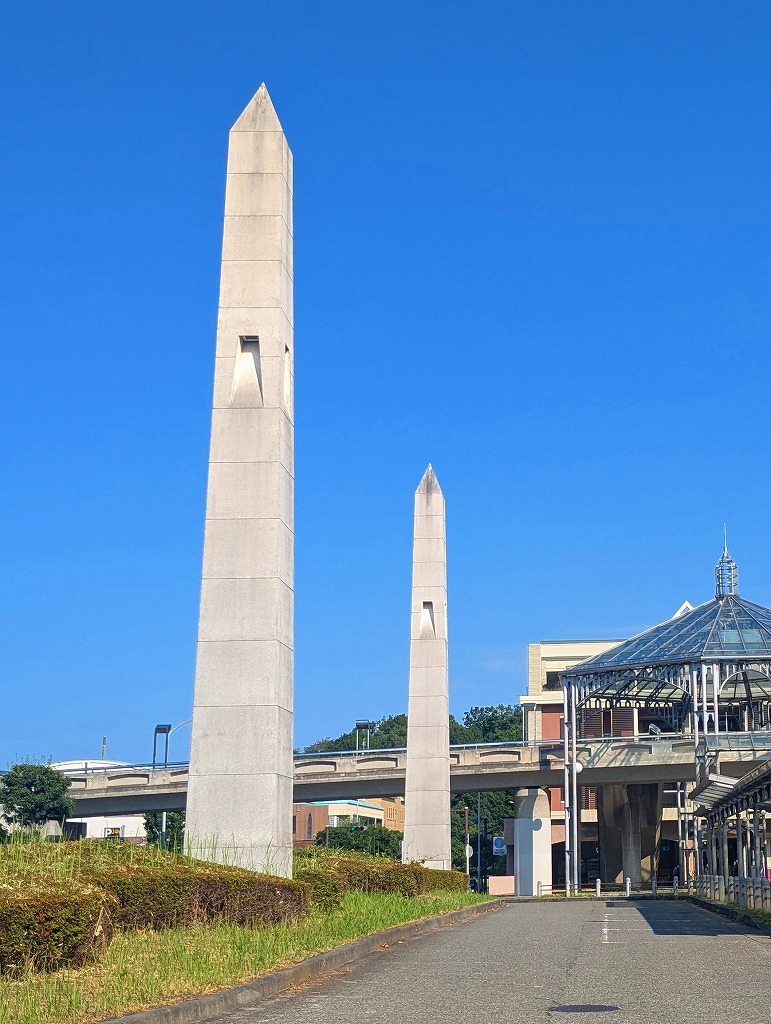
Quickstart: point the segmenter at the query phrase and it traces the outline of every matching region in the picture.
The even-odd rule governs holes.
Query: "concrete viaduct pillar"
[[[644,784],[605,785],[598,787],[598,811],[601,879],[607,883],[623,883],[626,877],[631,878],[632,885],[638,888],[655,878],[658,869],[661,832],[661,819],[663,804],[663,785],[654,783]]]
[[[550,804],[547,792],[540,788],[516,789],[514,801],[514,817],[504,819],[504,836],[506,847],[506,874],[515,876],[516,895],[524,896],[537,895],[539,881],[543,885],[544,891],[550,892],[552,884],[552,860]]]

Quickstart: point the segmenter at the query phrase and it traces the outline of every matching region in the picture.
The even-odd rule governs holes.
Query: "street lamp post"
[[[373,723],[369,720],[357,720],[355,723],[355,734],[356,752],[358,753],[360,749],[360,731],[366,730],[366,749],[369,750],[370,746],[370,730]],[[359,798],[355,798],[356,808],[355,820],[359,822]]]
[[[577,776],[584,769],[577,756],[577,697],[575,685],[568,684],[563,687],[563,790],[565,821],[565,874],[566,896],[577,893],[580,887],[580,813],[579,792]]]
[[[155,770],[157,761],[157,743],[159,734],[163,736],[165,740],[164,755],[164,768],[167,767],[168,759],[169,737],[172,730],[171,724],[160,724],[155,726],[153,738],[153,747],[152,766]]]
[[[572,832],[571,841],[573,864],[573,891],[577,894],[580,888],[580,807],[577,780],[577,776],[583,767],[578,761],[577,754],[577,710],[576,689],[574,685],[570,687],[571,704],[571,804],[572,808],[571,819]]]
[[[565,867],[565,882],[566,898],[571,895],[572,860],[571,855],[571,815],[570,796],[571,784],[569,742],[569,725],[568,712],[569,708],[568,693],[568,685],[563,684],[563,796],[564,816],[564,845]]]
[[[157,740],[159,735],[163,735],[165,740],[163,766],[165,771],[168,767],[169,741],[171,735],[178,729],[184,726],[192,723],[192,719],[172,727],[170,724],[160,724],[155,726],[153,740],[153,751],[152,768],[156,769],[157,753]],[[161,811],[161,820],[160,843],[163,850],[167,848],[166,842],[167,810]]]
[[[373,722],[369,720],[357,720],[355,724],[356,738],[356,750],[358,753],[360,748],[359,739],[360,730],[362,731],[366,730],[366,748],[361,748],[369,750],[370,748],[370,732]]]

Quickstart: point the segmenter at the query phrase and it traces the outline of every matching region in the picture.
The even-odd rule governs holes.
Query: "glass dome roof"
[[[771,610],[740,598],[737,593],[725,593],[693,609],[654,627],[606,652],[571,668],[564,676],[576,676],[584,673],[636,667],[699,661],[760,659],[767,660],[771,657]]]

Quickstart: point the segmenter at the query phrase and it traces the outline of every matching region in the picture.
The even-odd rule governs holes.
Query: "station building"
[[[404,831],[404,797],[379,797],[360,800],[348,799],[333,801],[318,801],[293,804],[293,843],[294,847],[311,845],[315,842],[318,834],[326,829],[348,824],[378,825],[389,830]]]
[[[524,740],[563,744],[563,692],[562,675],[569,670],[626,642],[622,639],[546,641],[528,645],[528,694],[522,698]],[[649,733],[650,725],[659,721],[658,715],[646,713],[645,707],[612,706],[587,718],[581,730],[581,738],[621,737],[628,738]],[[580,787],[581,811],[581,882],[590,885],[600,876],[598,801],[597,787]],[[677,786],[664,786],[661,822],[661,837],[657,875],[660,881],[669,880],[678,858],[677,815]],[[551,822],[552,878],[554,886],[563,886],[565,878],[565,808],[562,787],[549,787],[547,791]],[[693,609],[687,600],[679,607],[673,619]]]
[[[702,856],[697,809],[686,798],[690,784],[662,782],[662,765],[642,767],[621,782],[596,786],[581,785],[579,750],[594,740],[626,740],[641,747],[660,737],[670,737],[676,746],[692,748],[694,780],[697,760],[709,750],[736,747],[729,734],[768,734],[771,727],[771,610],[739,597],[737,569],[726,546],[716,568],[716,597],[696,607],[685,601],[671,618],[628,640],[548,641],[529,646],[528,694],[523,698],[526,738],[556,752],[563,748],[566,771],[576,765],[571,783],[541,791],[542,821],[550,820],[551,862],[538,868],[549,884],[562,887],[568,874],[573,884],[590,884],[596,876],[611,884],[629,876],[636,885],[671,877],[675,864],[682,875],[700,873]]]

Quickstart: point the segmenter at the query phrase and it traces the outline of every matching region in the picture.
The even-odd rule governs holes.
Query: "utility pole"
[[[481,849],[481,791],[477,791],[477,890],[480,894],[482,891]]]
[[[466,872],[467,876],[470,876],[470,845],[469,822],[469,810],[467,806],[463,807],[465,824],[464,828],[465,848],[465,858]]]
[[[485,852],[486,850],[486,857],[489,856],[490,848],[488,845],[488,817],[486,814],[482,820],[482,834],[483,840],[482,847]],[[485,870],[485,878],[487,878],[487,873]]]

